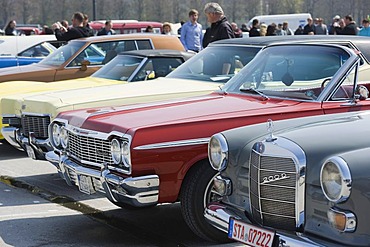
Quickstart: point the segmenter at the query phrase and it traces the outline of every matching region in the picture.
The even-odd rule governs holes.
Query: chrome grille
[[[24,115],[21,117],[22,131],[21,129],[23,135],[28,136],[29,136],[29,132],[34,132],[36,138],[48,139],[48,126],[50,123],[50,117],[48,116],[38,116]]]
[[[291,230],[295,230],[296,226],[296,184],[297,175],[296,166],[294,162],[291,158],[273,157],[262,155],[255,150],[252,151],[250,162],[250,195],[252,216],[255,221],[262,225],[282,229]],[[280,180],[276,180],[263,184],[264,178],[273,177],[280,174],[285,174],[290,177],[288,178]]]
[[[68,142],[68,151],[69,155],[81,162],[81,161],[85,161],[93,163],[100,165],[102,164],[113,165],[113,161],[111,155],[110,144],[110,140],[105,140],[84,136],[77,135],[70,132],[68,132],[69,141]]]
[[[19,117],[3,117],[2,120],[2,124],[7,125],[5,124],[12,126],[19,126],[21,122]]]

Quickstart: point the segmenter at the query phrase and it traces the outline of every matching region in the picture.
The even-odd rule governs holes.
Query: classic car
[[[209,203],[205,211],[205,216],[213,226],[221,230],[232,239],[254,246],[370,246],[370,234],[368,209],[370,205],[369,194],[370,189],[369,176],[369,137],[370,111],[359,112],[343,113],[278,121],[269,120],[268,123],[247,126],[218,133],[212,136],[209,143],[209,157],[211,165],[219,174],[214,181],[214,188],[219,200]]]
[[[46,111],[41,116],[45,116],[47,109],[51,111],[51,108],[46,108],[47,105],[38,106],[34,108],[19,105],[20,101],[25,97],[43,92],[50,92],[50,94],[42,96],[43,100],[46,98],[51,99],[54,104],[56,98],[52,99],[54,97],[59,97],[56,102],[58,106],[52,110],[59,111],[64,106],[70,106],[71,100],[75,100],[74,103],[78,101],[86,101],[96,105],[95,101],[104,99],[110,101],[115,102],[114,94],[117,97],[123,94],[122,91],[125,87],[120,87],[128,82],[134,82],[142,80],[148,80],[164,76],[173,69],[180,65],[195,54],[174,50],[139,50],[123,52],[117,56],[109,63],[89,77],[83,78],[60,81],[51,83],[14,81],[6,82],[0,84],[0,98],[12,95],[12,108],[8,107],[10,99],[6,100],[3,108],[7,114],[4,123],[19,126],[21,121],[14,122],[14,113],[19,113],[20,110],[32,110],[36,113]],[[79,89],[82,88],[89,88],[85,90],[73,92],[63,92],[68,89]],[[117,84],[117,87],[102,88],[102,86]],[[1,118],[2,109],[0,106],[0,120]],[[63,91],[58,95],[55,91]],[[102,94],[105,89],[107,94]],[[99,87],[96,91],[93,87]],[[66,96],[62,99],[60,95]],[[27,121],[25,122],[31,124],[32,122]],[[42,100],[42,104],[47,103]],[[8,138],[9,143],[12,140]],[[41,127],[39,124],[35,126]],[[1,140],[3,135],[0,135]]]
[[[112,29],[118,34],[142,33],[146,31],[145,30],[149,25],[153,27],[153,32],[159,34],[163,33],[162,32],[162,23],[160,22],[149,21],[127,20],[112,20]],[[97,33],[99,31],[103,28],[104,28],[106,20],[97,20],[89,23],[90,27]]]
[[[179,40],[175,37],[153,34],[126,34],[128,35],[97,36],[72,40],[68,42],[68,44],[61,47],[38,63],[18,67],[4,68],[0,69],[0,83],[6,81],[13,81],[18,80],[47,82],[86,77],[92,74],[100,68],[114,56],[123,51],[149,49],[170,49],[184,51],[184,48]]]
[[[140,207],[151,206],[161,203],[171,203],[180,200],[183,216],[190,228],[201,237],[211,240],[225,240],[225,235],[207,222],[204,216],[206,204],[218,198],[213,189],[213,179],[218,173],[209,166],[207,151],[208,140],[214,134],[227,129],[261,122],[269,118],[276,120],[300,117],[370,109],[370,102],[367,98],[368,84],[364,79],[368,78],[369,69],[361,70],[361,58],[358,53],[346,47],[330,44],[273,44],[265,47],[242,69],[219,90],[207,95],[190,98],[118,107],[90,109],[62,112],[49,124],[49,137],[54,150],[47,153],[45,158],[60,168],[68,184],[77,185],[80,191],[85,193],[104,192],[109,200],[123,207]]]
[[[54,46],[56,39],[54,35],[44,35],[42,36],[4,36],[0,38],[0,68],[8,67],[13,66],[20,66],[38,62],[56,50],[56,47]]]
[[[0,111],[3,115],[3,123],[10,125],[3,128],[2,132],[8,142],[17,148],[27,150],[32,158],[43,158],[45,152],[52,150],[47,136],[47,126],[54,117],[61,111],[91,107],[117,105],[148,102],[163,99],[192,96],[208,93],[215,90],[241,69],[246,63],[250,61],[261,48],[256,40],[245,40],[235,44],[229,44],[225,41],[220,44],[213,44],[193,58],[177,68],[165,78],[158,79],[154,82],[144,82],[133,85],[123,85],[75,90],[66,92],[49,92],[33,96],[19,94],[3,97]],[[122,62],[114,60],[95,73],[93,77],[121,80],[126,79],[137,81],[153,76],[163,76],[175,68],[176,64],[171,65],[167,58],[161,57],[155,65],[147,60],[143,63],[133,58],[127,60],[127,66],[122,66]],[[220,71],[218,76],[212,73],[211,68],[218,68],[227,67],[227,71]],[[122,75],[123,71],[136,71],[134,76]],[[152,52],[158,56],[163,52]],[[155,66],[155,75],[151,72]],[[227,66],[224,66],[224,61],[228,61]],[[129,52],[137,54],[141,51]],[[139,64],[141,69],[136,69]]]

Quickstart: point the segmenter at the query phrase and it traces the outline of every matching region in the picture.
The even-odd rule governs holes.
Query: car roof
[[[226,44],[241,45],[255,45],[264,46],[274,44],[285,43],[289,44],[290,43],[311,42],[330,43],[334,43],[338,42],[343,43],[350,43],[357,48],[361,52],[368,62],[370,61],[370,37],[359,36],[353,35],[292,35],[284,35],[282,36],[266,36],[256,37],[238,38],[221,40],[211,43],[210,46]]]
[[[131,55],[147,57],[183,57],[186,59],[187,59],[193,56],[195,53],[188,52],[175,50],[163,49],[149,49],[147,50],[137,50],[127,51],[119,53],[119,55]]]
[[[102,41],[109,41],[114,40],[131,39],[167,39],[171,37],[170,35],[157,34],[153,33],[132,33],[130,34],[125,34],[109,35],[93,36],[82,38],[71,40],[72,41],[78,41],[80,40],[93,42]],[[172,36],[176,38],[178,37],[174,36]]]

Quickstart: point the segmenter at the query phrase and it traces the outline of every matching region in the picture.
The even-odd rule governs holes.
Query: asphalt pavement
[[[80,193],[77,188],[68,186],[58,174],[56,168],[46,161],[36,161],[27,157],[25,153],[17,150],[7,144],[0,143],[0,246],[34,247],[41,246],[135,246],[225,246],[204,241],[195,235],[187,226],[182,217],[179,203],[171,204],[163,204],[150,208],[135,210],[122,209],[109,202],[104,195],[99,193],[91,195]],[[241,246],[236,243],[231,243],[226,246]]]

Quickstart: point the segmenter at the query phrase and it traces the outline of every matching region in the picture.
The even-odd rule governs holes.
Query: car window
[[[82,62],[82,61],[86,60],[90,62],[90,65],[102,65],[104,59],[106,54],[106,51],[103,50],[95,44],[91,44],[87,47],[81,52],[79,54],[76,58],[71,61],[71,63],[66,67],[81,66]]]
[[[270,47],[261,52],[249,65],[244,68],[233,78],[225,85],[224,90],[237,93],[244,92],[252,92],[257,90],[267,95],[274,96],[288,97],[312,100],[316,99],[322,91],[322,83],[326,80],[331,78],[349,58],[349,54],[344,50],[338,47],[314,46],[309,46],[302,45],[298,46],[280,46]]]
[[[154,49],[154,48],[150,40],[137,40],[136,42],[139,50],[148,49]]]
[[[252,60],[261,48],[254,46],[247,46],[243,47],[237,46],[215,46],[211,47],[208,47],[195,56],[188,60],[167,76],[169,78],[176,78],[198,80],[225,82],[227,81],[236,74],[248,63]]]
[[[124,55],[120,55],[120,56],[115,57],[112,61],[93,74],[92,77],[105,78],[107,79],[118,80],[126,81],[136,69],[140,64],[143,60],[143,58],[141,57],[129,56]]]
[[[47,56],[52,52],[41,45],[43,44],[38,44],[38,45],[32,47],[18,54],[19,56],[28,57],[45,57]]]
[[[147,59],[146,62],[142,68],[138,71],[136,76],[131,80],[134,81],[139,81],[158,78],[159,77],[163,77],[167,75],[174,70],[183,63],[183,59],[179,58],[150,58],[152,59]]]
[[[78,41],[80,42],[70,42],[66,45],[62,46],[59,48],[54,52],[39,62],[41,64],[56,66],[58,66],[64,63],[71,58],[71,56],[75,55],[78,50],[86,43],[84,42]]]

